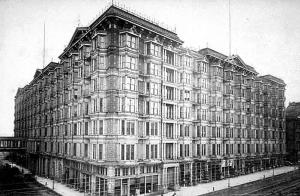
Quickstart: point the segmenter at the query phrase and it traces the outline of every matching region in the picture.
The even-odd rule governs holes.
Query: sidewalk
[[[64,184],[62,184],[56,181],[54,181],[54,191],[63,196],[84,196],[84,193],[80,193],[79,191],[75,191],[75,190],[69,187],[68,187]],[[51,189],[53,188],[53,180],[50,179],[37,176],[36,177],[37,181],[43,185],[46,186]]]
[[[29,173],[31,172],[27,169],[15,164],[16,163],[13,163],[7,160],[1,160],[1,162],[5,163],[3,164],[8,164],[12,166],[13,167],[15,167],[19,169],[19,171],[23,172],[22,171],[25,173],[23,174]]]
[[[260,172],[256,172],[251,174],[230,178],[230,180],[226,179],[212,182],[208,183],[200,184],[194,186],[186,187],[181,187],[179,191],[176,191],[176,196],[186,196],[184,195],[194,196],[208,193],[214,191],[221,190],[227,188],[228,188],[228,183],[229,181],[231,187],[250,182],[273,176],[273,169],[269,170],[265,170]],[[295,166],[283,166],[285,167],[275,168],[274,171],[274,175],[276,175],[289,172],[295,170]],[[164,195],[168,196],[172,196],[174,193],[173,191],[165,194]]]
[[[68,187],[64,184],[62,184],[56,181],[54,181],[54,191],[57,193],[62,195],[63,196],[84,196],[84,193],[80,193],[79,191],[75,191],[75,190],[69,187]],[[49,188],[49,189],[53,189],[53,180],[50,180],[52,179],[36,176],[35,175],[37,182],[38,182],[43,185]],[[24,173],[26,173],[30,172],[29,170],[7,160],[2,160],[3,163],[6,163],[18,168],[21,172],[23,169]]]

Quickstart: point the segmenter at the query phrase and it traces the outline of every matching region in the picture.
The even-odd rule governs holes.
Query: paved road
[[[1,163],[6,164],[8,164],[19,169],[20,172],[25,174],[25,175],[21,174],[14,176],[14,180],[8,183],[8,182],[1,184],[0,182],[0,196],[59,196],[59,194],[55,193],[55,192],[39,183],[32,178],[30,177],[30,172],[27,170],[21,167],[11,163],[9,161],[5,161],[1,160]],[[29,176],[25,176],[27,173]]]
[[[284,196],[291,195],[299,195],[300,193],[300,170],[296,170],[288,173],[282,174],[253,182],[225,189],[218,191],[213,192],[206,194],[203,195],[206,196],[251,196],[264,196],[279,195],[277,196],[286,195]]]
[[[1,189],[2,189],[0,193],[1,196],[58,196],[60,195],[48,189],[36,182],[25,182],[25,183],[18,186],[14,185],[16,184],[9,186],[2,186]]]

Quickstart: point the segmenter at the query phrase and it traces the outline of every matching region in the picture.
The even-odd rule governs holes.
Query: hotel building
[[[208,48],[196,51],[182,47],[183,42],[176,33],[116,5],[112,5],[88,27],[77,27],[68,45],[59,57],[60,63],[51,62],[45,68],[37,70],[32,81],[23,88],[19,89],[15,98],[15,137],[22,137],[27,143],[27,167],[36,174],[53,178],[69,185],[78,190],[95,195],[121,195],[158,194],[167,190],[230,177],[236,175],[240,175],[282,165],[285,157],[285,83],[280,79],[270,75],[259,76],[253,67],[249,66],[237,55],[227,56]]]

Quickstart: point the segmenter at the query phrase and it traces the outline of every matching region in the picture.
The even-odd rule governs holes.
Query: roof
[[[97,26],[105,19],[109,17],[115,17],[123,20],[133,24],[135,25],[156,33],[171,40],[179,43],[182,44],[183,42],[178,36],[175,32],[163,27],[156,22],[152,21],[149,20],[131,11],[125,9],[116,5],[112,4],[109,8],[102,13],[98,18],[87,27],[82,27],[76,28],[76,29],[68,45],[60,56],[60,58],[73,46],[90,32],[94,30],[96,26]]]
[[[253,67],[246,64],[239,55],[233,55],[231,56],[226,59],[231,60],[232,60],[238,65],[242,67],[246,68],[246,69],[251,71],[257,73],[255,69]]]
[[[227,56],[221,53],[209,48],[205,48],[203,49],[202,49],[198,51],[200,54],[213,56],[222,60],[224,60],[228,57]]]
[[[282,85],[286,85],[283,80],[277,77],[270,75],[263,75],[265,76],[260,76],[260,78],[272,81],[276,83],[278,83]]]
[[[294,102],[290,103],[288,107],[286,109],[286,117],[289,118],[300,118],[300,102]]]
[[[205,55],[201,54],[196,51],[192,49],[183,47],[181,47],[183,46],[179,47],[181,55],[182,54],[187,54],[193,56],[197,60],[201,59],[202,60],[206,60]]]
[[[246,64],[239,55],[236,55],[228,56],[214,50],[209,48],[205,48],[198,51],[199,53],[204,55],[208,55],[212,56],[221,60],[228,61],[246,69],[250,71],[256,73],[254,74],[258,74],[256,70],[253,67]]]
[[[87,32],[88,28],[89,27],[77,27],[74,32],[70,41],[69,42],[68,47],[78,40],[83,34]]]
[[[41,74],[42,73],[42,69],[37,69],[34,75],[34,79],[35,78]]]

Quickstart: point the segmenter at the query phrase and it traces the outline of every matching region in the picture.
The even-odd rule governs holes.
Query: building
[[[60,63],[51,62],[43,69],[37,70],[32,81],[25,87],[18,90],[15,100],[15,136],[24,138],[27,142],[28,167],[39,175],[53,177],[79,190],[97,195],[125,195],[158,193],[172,189],[220,179],[279,166],[283,163],[285,152],[285,112],[284,101],[285,83],[280,79],[270,75],[259,76],[255,69],[247,64],[237,55],[227,56],[208,48],[196,51],[182,47],[183,41],[173,32],[120,7],[112,5],[88,27],[77,27],[68,45],[59,57]]]
[[[300,161],[300,102],[294,102],[290,103],[286,110],[286,143],[287,159],[292,162],[298,162],[299,159]]]

